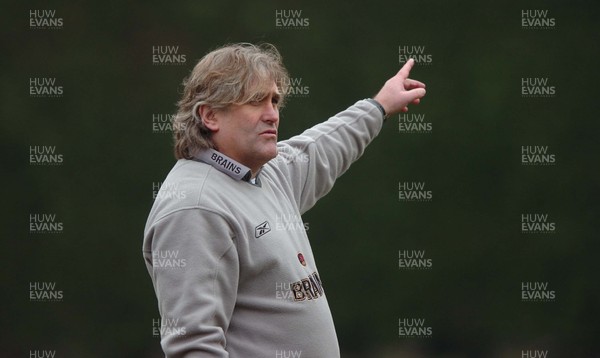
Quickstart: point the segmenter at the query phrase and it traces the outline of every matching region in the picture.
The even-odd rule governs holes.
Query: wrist
[[[381,103],[377,100],[373,98],[368,98],[365,100],[371,103],[377,107],[381,113],[384,120],[387,119],[388,115],[385,109]]]

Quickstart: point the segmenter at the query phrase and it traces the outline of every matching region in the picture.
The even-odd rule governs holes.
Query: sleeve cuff
[[[377,101],[372,98],[367,98],[365,100],[376,106],[380,111],[383,117],[384,121],[387,119],[387,114],[383,106]]]

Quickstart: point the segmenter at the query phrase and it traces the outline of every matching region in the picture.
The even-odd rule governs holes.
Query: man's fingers
[[[406,100],[407,98],[407,103],[412,103],[417,104],[419,103],[421,98],[426,95],[426,90],[422,88],[416,88],[405,92]]]
[[[405,79],[408,78],[409,75],[412,68],[414,64],[414,58],[413,60],[412,58],[408,60],[400,70],[398,73],[398,75]]]
[[[410,104],[417,105],[420,103],[420,98],[421,97],[417,98],[411,101]],[[408,112],[408,106],[406,106],[401,109],[401,112]]]
[[[406,92],[410,100],[409,99],[409,103],[417,99],[419,99],[425,96],[426,92],[427,91],[423,88],[418,88],[407,91]]]
[[[419,81],[407,78],[407,79],[404,80],[404,85],[406,90],[410,90],[416,88],[425,88],[426,86],[425,84]]]

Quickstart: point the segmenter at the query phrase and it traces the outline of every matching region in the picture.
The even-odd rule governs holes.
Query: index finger
[[[409,75],[411,70],[414,65],[414,59],[410,58],[399,71],[398,74],[400,76],[404,79],[408,78]]]

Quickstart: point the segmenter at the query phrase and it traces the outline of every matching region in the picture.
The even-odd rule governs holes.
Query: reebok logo
[[[262,223],[255,227],[255,238],[258,238],[262,236],[271,231],[270,225],[269,225],[268,221],[266,221]]]

